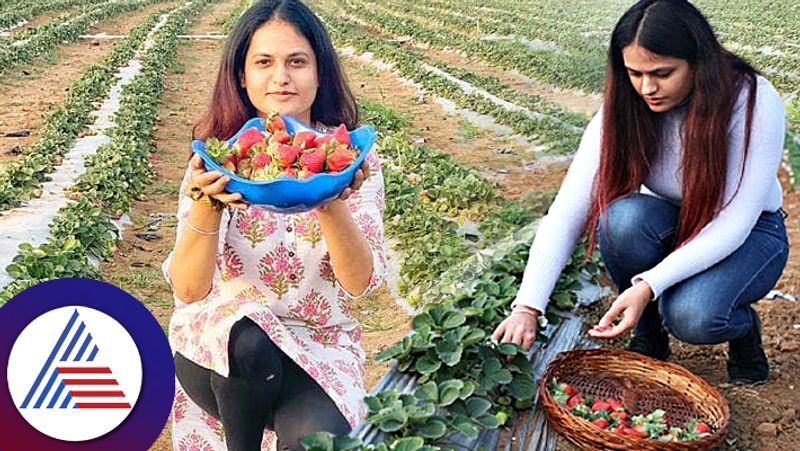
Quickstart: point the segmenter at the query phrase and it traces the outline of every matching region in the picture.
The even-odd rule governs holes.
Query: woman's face
[[[655,54],[636,44],[632,44],[622,49],[623,60],[631,82],[637,93],[642,97],[653,112],[665,112],[682,103],[691,92],[694,86],[694,72],[687,60]]]
[[[308,40],[291,24],[278,20],[271,20],[263,25],[254,33],[246,54],[244,71],[242,77],[242,85],[246,90],[249,99],[258,112],[259,116],[264,117],[274,110],[284,115],[292,115],[310,124],[311,107],[315,99],[318,86],[316,56]]]

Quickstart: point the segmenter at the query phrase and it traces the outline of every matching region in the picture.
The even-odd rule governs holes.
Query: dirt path
[[[15,69],[0,82],[0,167],[14,160],[24,148],[38,141],[45,119],[64,102],[68,94],[68,88],[79,79],[86,68],[100,62],[119,41],[115,40],[80,40],[74,43],[59,46],[56,52],[58,58],[55,62],[39,60]],[[102,22],[87,30],[87,34],[126,34],[145,20],[151,13],[178,3],[169,2],[153,5],[149,5],[141,10],[122,14],[112,19]],[[23,137],[2,137],[8,132],[27,130],[31,134]]]
[[[476,168],[485,177],[501,185],[504,198],[517,199],[532,191],[550,191],[557,188],[566,171],[567,163],[547,164],[537,160],[533,151],[520,145],[512,136],[502,136],[492,131],[476,127],[460,116],[448,113],[429,96],[422,96],[413,88],[403,83],[394,75],[386,71],[381,71],[347,57],[345,63],[353,90],[359,97],[384,104],[391,108],[412,118],[413,137],[415,141],[449,153],[460,163]]]

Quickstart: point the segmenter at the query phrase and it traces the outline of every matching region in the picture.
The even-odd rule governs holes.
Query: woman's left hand
[[[366,159],[359,169],[355,171],[354,179],[350,186],[346,188],[340,195],[338,199],[343,201],[348,199],[351,195],[361,187],[363,183],[369,176],[369,168]]]
[[[610,308],[595,327],[587,332],[594,338],[613,339],[631,330],[636,326],[653,294],[651,288],[648,283],[641,281],[626,290],[615,299]],[[618,324],[612,326],[612,322],[622,314],[622,318]]]

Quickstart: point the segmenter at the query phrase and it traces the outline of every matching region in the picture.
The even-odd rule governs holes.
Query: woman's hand
[[[218,171],[207,171],[200,156],[196,154],[190,159],[190,165],[192,169],[191,178],[189,184],[190,187],[201,190],[203,194],[219,201],[226,205],[243,210],[249,206],[242,199],[242,193],[229,193],[225,192],[226,186],[230,179]]]
[[[340,200],[347,200],[351,196],[353,192],[357,191],[362,185],[365,180],[369,177],[369,168],[366,159],[359,169],[355,171],[354,177],[353,181],[350,186],[343,191],[338,198]]]
[[[538,322],[538,318],[540,314],[537,310],[524,306],[517,306],[507,318],[500,323],[492,335],[492,339],[496,342],[501,343],[510,342],[522,346],[527,352],[535,341]]]
[[[653,294],[652,290],[647,282],[641,281],[626,290],[615,299],[610,308],[595,327],[587,332],[594,338],[613,339],[631,330],[636,326]],[[615,325],[611,324],[619,315],[623,315],[621,321]]]

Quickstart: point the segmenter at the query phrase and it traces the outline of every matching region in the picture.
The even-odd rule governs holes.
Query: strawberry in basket
[[[265,132],[253,126],[241,132],[230,148],[225,142],[212,138],[206,142],[206,151],[221,167],[242,177],[252,180],[271,180],[280,177],[290,177],[304,179],[319,173],[336,173],[342,171],[352,164],[359,154],[352,144],[346,126],[342,123],[332,134],[320,135],[312,131],[302,130],[293,135],[287,132],[285,124],[281,116],[274,114],[265,119]]]
[[[590,422],[595,426],[612,433],[643,439],[649,439],[668,442],[683,442],[695,440],[709,435],[714,431],[706,422],[696,419],[686,423],[683,428],[674,426],[668,421],[665,411],[661,409],[657,409],[646,415],[639,415],[631,416],[628,410],[621,401],[613,398],[595,398],[588,396],[584,397],[578,390],[565,383],[561,383],[554,379],[550,382],[549,389],[550,394],[559,406],[573,414]]]

